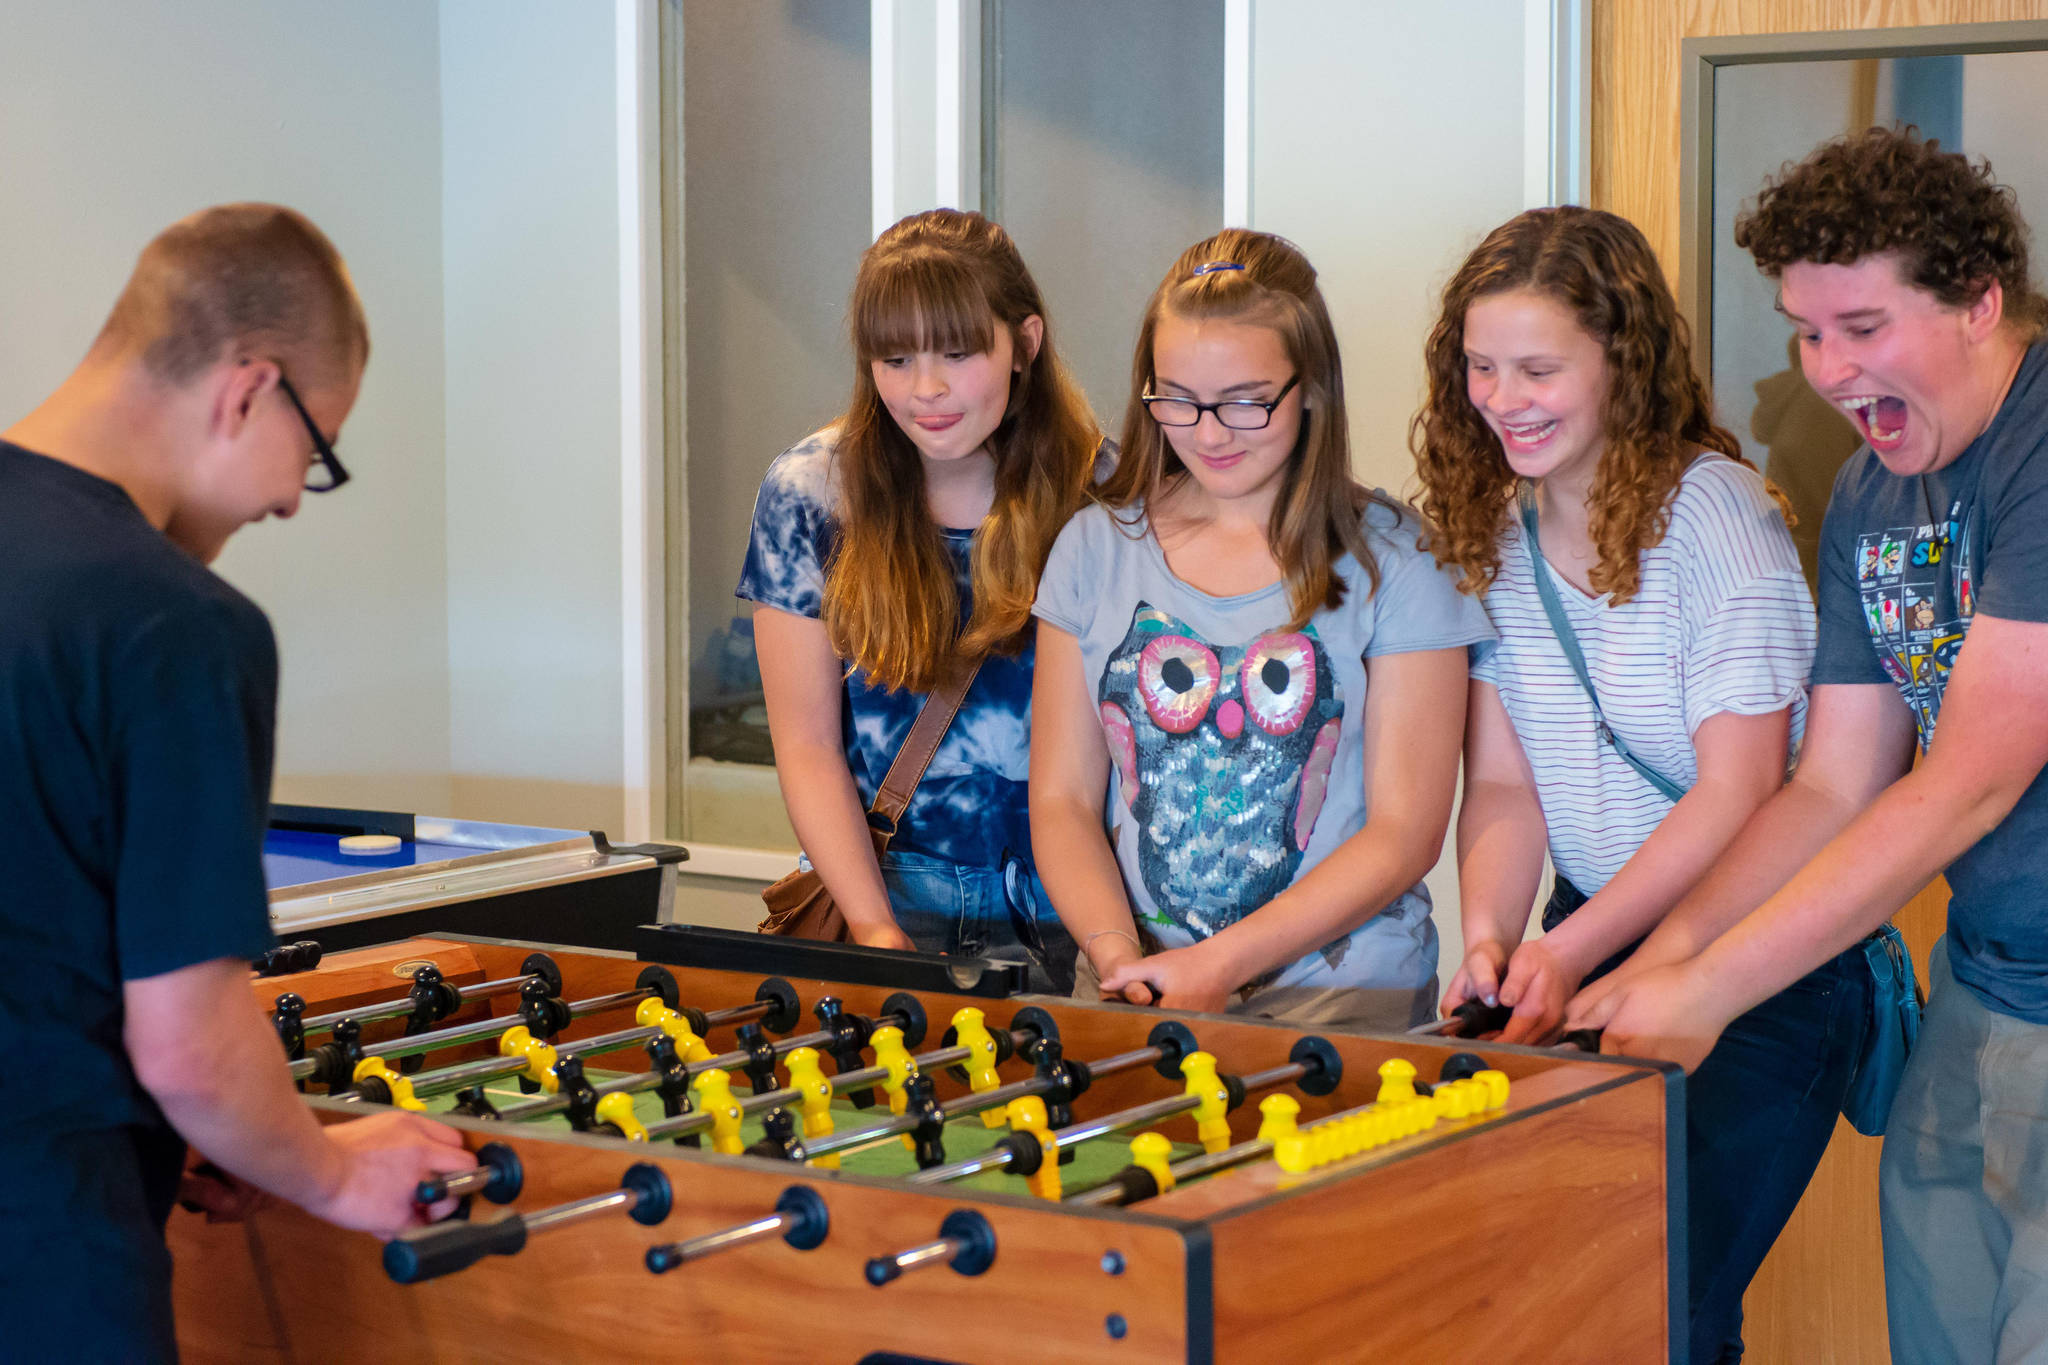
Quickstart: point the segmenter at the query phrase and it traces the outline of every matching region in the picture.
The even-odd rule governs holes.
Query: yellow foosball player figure
[[[277,206],[240,203],[194,213],[150,242],[85,359],[45,401],[0,432],[0,867],[0,948],[11,978],[0,1009],[7,1036],[42,1062],[36,1085],[11,1088],[0,1118],[9,1235],[0,1246],[0,1309],[11,1357],[143,1361],[175,1357],[165,1223],[180,1197],[214,1217],[238,1217],[260,1188],[337,1223],[388,1237],[421,1219],[412,1194],[422,1177],[474,1165],[451,1131],[405,1111],[322,1129],[294,1091],[274,1037],[249,1003],[249,961],[273,947],[261,861],[274,745],[278,655],[264,613],[207,567],[240,525],[296,512],[303,492],[335,489],[347,478],[332,449],[368,361],[368,326],[340,255],[305,217]],[[187,1141],[208,1160],[185,1175]]]

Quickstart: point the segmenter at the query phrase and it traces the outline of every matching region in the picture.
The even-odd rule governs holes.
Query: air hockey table
[[[314,941],[328,953],[434,932],[545,940],[598,949],[630,950],[634,928],[670,919],[679,864],[688,858],[686,848],[667,844],[613,845],[602,832],[520,826],[379,811],[274,804],[263,852],[272,926],[280,941]],[[368,856],[342,851],[341,840],[360,835],[389,835],[399,840],[392,851]]]

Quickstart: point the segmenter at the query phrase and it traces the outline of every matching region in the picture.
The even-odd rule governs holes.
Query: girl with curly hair
[[[1068,989],[1075,950],[1048,905],[1033,866],[1026,798],[1034,630],[1029,610],[1053,538],[1083,499],[1104,450],[1090,408],[1056,355],[1040,292],[1009,234],[979,214],[942,209],[911,216],[886,229],[862,257],[849,308],[855,365],[852,397],[842,417],[777,457],[762,483],[738,595],[755,603],[754,624],[779,782],[797,835],[860,944],[1027,961],[1037,989]],[[972,684],[879,859],[865,814],[931,692],[976,660]]]
[[[1430,1017],[1438,958],[1422,877],[1439,857],[1455,790],[1468,645],[1491,635],[1482,610],[1417,548],[1415,513],[1358,484],[1351,471],[1342,373],[1334,330],[1311,263],[1292,244],[1272,235],[1233,228],[1193,245],[1167,270],[1140,325],[1119,468],[1058,537],[1041,583],[1030,811],[1036,843],[1062,852],[1042,870],[1061,917],[1083,948],[1076,992],[1195,1010],[1231,1010],[1311,1024],[1404,1028]]]
[[[1435,554],[1484,602],[1500,639],[1474,653],[1458,843],[1466,956],[1443,998],[1447,1010],[1473,998],[1513,1008],[1503,1040],[1540,1043],[1554,1036],[1577,989],[1616,967],[1716,860],[1751,814],[1779,787],[1800,733],[1815,639],[1813,605],[1775,493],[1715,421],[1692,363],[1686,330],[1646,239],[1621,217],[1570,206],[1525,213],[1492,232],[1451,279],[1426,350],[1430,397],[1411,428]],[[1692,1081],[1687,1096],[1693,1360],[1740,1359],[1741,1296],[1826,1149],[1865,1027],[1869,975],[1846,954],[1739,1020]],[[1557,875],[1539,939],[1523,942],[1547,847]]]

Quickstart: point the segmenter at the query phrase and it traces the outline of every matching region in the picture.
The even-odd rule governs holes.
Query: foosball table
[[[932,959],[668,928],[643,930],[637,955],[455,937],[421,938],[329,956],[316,970],[251,982],[321,1120],[343,1121],[386,1103],[421,1109],[461,1129],[480,1166],[420,1189],[423,1202],[461,1195],[459,1216],[383,1246],[277,1205],[238,1225],[172,1218],[180,1342],[186,1361],[689,1359],[926,1362],[1113,1360],[1655,1361],[1683,1353],[1682,1095],[1676,1069],[1641,1062],[1438,1037],[1309,1032],[1270,1022],[1009,993],[1013,980]]]

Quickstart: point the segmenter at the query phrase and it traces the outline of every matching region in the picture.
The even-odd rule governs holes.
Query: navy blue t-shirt
[[[1892,683],[1912,710],[1922,750],[1931,744],[1952,667],[1978,611],[2005,620],[2048,623],[2048,342],[2032,346],[1992,424],[1954,462],[1930,474],[1907,478],[1888,472],[1867,445],[1842,466],[1823,527],[1815,685]],[[1994,1011],[2048,1025],[2048,775],[2038,775],[2006,818],[1949,866],[1949,961],[1956,979]]]
[[[0,1226],[62,1228],[63,1242],[11,1233],[0,1252],[0,1310],[90,1313],[88,1340],[130,1342],[149,1355],[168,1323],[168,1267],[160,1232],[173,1200],[184,1147],[135,1076],[123,1042],[123,984],[216,958],[249,958],[273,945],[261,861],[273,751],[277,672],[274,638],[260,609],[153,528],[122,488],[71,466],[0,441],[0,973],[0,1033],[13,1059],[0,1073]],[[129,1319],[146,1324],[152,1344],[122,1333]],[[93,1282],[73,1282],[96,1259],[102,1267]]]

